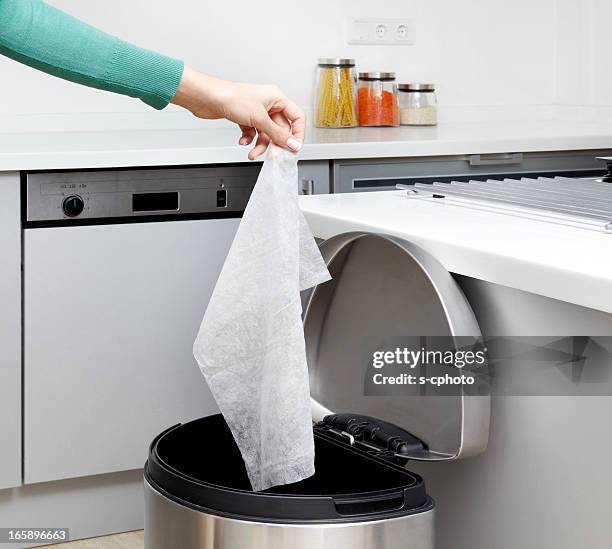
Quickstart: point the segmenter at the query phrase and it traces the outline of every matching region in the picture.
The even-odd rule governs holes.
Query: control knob
[[[77,195],[70,195],[63,200],[62,207],[64,214],[69,217],[75,217],[82,213],[84,206],[84,201],[81,196]]]

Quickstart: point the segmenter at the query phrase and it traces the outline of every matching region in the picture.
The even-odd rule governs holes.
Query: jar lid
[[[318,58],[318,65],[322,67],[329,66],[341,66],[354,67],[356,63],[355,64],[355,59],[347,58]]]
[[[435,84],[411,83],[407,83],[403,84],[398,84],[398,90],[411,92],[412,91],[422,91],[431,92],[435,91]]]
[[[395,72],[381,72],[376,71],[372,72],[359,72],[359,80],[384,80],[386,81],[395,80]]]

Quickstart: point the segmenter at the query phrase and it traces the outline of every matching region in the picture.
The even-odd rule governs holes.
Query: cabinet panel
[[[298,194],[328,194],[330,191],[330,161],[300,161],[298,164]]]
[[[26,229],[24,242],[25,374],[25,481],[29,483],[140,468],[146,459],[148,446],[154,436],[171,425],[218,411],[192,354],[192,346],[206,306],[239,222],[237,218],[216,220]]]
[[[350,160],[335,161],[333,165],[333,192],[359,192],[389,190],[394,190],[396,184],[412,184],[416,182],[426,183],[436,181],[482,179],[486,180],[490,176],[499,179],[505,177],[537,177],[541,175],[564,175],[578,177],[601,175],[605,174],[605,164],[596,157],[606,156],[610,151],[602,150],[525,153],[513,153],[497,155],[480,155]]]
[[[21,485],[21,240],[20,217],[20,181],[18,173],[0,173],[0,450],[0,489]]]

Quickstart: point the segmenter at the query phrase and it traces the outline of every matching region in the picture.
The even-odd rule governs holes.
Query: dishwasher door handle
[[[481,166],[504,165],[511,165],[522,164],[523,160],[523,153],[508,153],[510,154],[496,155],[471,155],[469,158],[469,162],[470,166]]]

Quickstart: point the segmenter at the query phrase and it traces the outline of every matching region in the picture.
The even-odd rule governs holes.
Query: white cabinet
[[[21,485],[21,240],[20,217],[20,179],[18,173],[0,173],[0,489]]]
[[[218,411],[192,355],[192,346],[204,311],[240,219],[205,220],[26,229],[24,240],[24,312],[25,354],[24,403],[25,453],[24,474],[26,483],[113,472],[143,467],[148,447],[153,437],[169,426]]]

